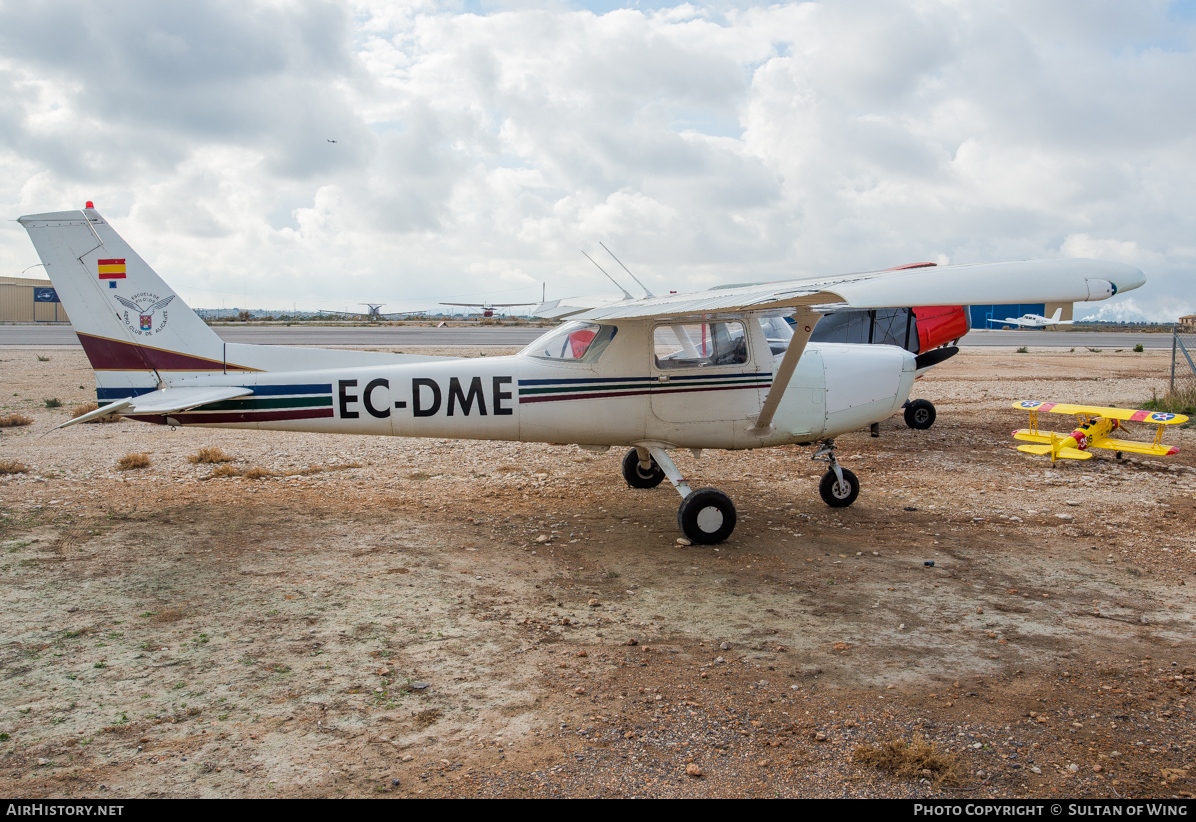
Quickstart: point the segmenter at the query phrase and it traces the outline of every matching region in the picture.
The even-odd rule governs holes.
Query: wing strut
[[[773,378],[772,385],[754,425],[747,429],[748,434],[762,438],[770,436],[775,430],[772,420],[816,324],[822,315],[806,306],[798,306],[793,315],[796,322],[793,336]]]

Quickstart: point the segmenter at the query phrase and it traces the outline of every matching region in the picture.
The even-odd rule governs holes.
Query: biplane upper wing
[[[1028,400],[1013,403],[1012,407],[1021,410],[1035,412],[1046,412],[1062,414],[1096,416],[1124,421],[1143,422],[1162,425],[1181,424],[1188,421],[1187,415],[1132,409],[1124,409],[1033,401]]]
[[[914,305],[997,304],[1016,302],[1069,302],[1099,300],[1139,287],[1146,281],[1142,271],[1128,264],[1086,259],[1054,259],[865,272],[825,277],[815,276],[784,281],[641,299],[575,298],[542,304],[534,315],[594,321],[643,318],[692,316],[749,311],[761,312],[816,305],[845,305],[852,308],[882,308]]]

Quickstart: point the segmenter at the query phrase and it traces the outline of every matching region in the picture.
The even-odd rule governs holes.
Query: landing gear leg
[[[825,503],[832,507],[838,508],[850,506],[858,496],[860,488],[858,479],[854,473],[840,466],[834,454],[835,445],[833,440],[827,440],[813,455],[812,460],[828,462],[829,467],[819,483],[819,493]]]
[[[651,457],[681,496],[682,502],[678,510],[678,525],[689,540],[697,544],[714,544],[726,540],[733,531],[737,520],[736,510],[729,496],[713,488],[700,488],[692,491],[688,483],[667,453],[663,448],[653,447],[649,449]]]

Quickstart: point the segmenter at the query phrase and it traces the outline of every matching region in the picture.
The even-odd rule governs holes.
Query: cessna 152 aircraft
[[[98,409],[63,425],[113,413],[166,425],[576,444],[593,451],[626,446],[623,476],[633,488],[653,488],[667,478],[682,498],[677,522],[690,541],[707,544],[725,540],[736,526],[736,508],[727,494],[713,488],[692,488],[669,455],[669,450],[746,449],[792,444],[817,445],[813,458],[829,464],[819,492],[830,506],[848,506],[859,494],[859,481],[835,456],[835,437],[885,419],[903,407],[920,366],[913,352],[891,345],[807,344],[822,311],[835,307],[866,309],[917,305],[1101,300],[1145,283],[1143,272],[1123,263],[1068,259],[935,267],[808,278],[660,297],[576,298],[543,303],[538,315],[568,319],[513,356],[470,359],[223,343],[88,203],[85,209],[21,217],[96,373]]]

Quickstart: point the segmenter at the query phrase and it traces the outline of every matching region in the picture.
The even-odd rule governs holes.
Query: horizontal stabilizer
[[[1167,456],[1177,454],[1179,449],[1175,446],[1157,445],[1140,442],[1107,438],[1095,440],[1090,442],[1091,447],[1157,456]]]
[[[169,414],[194,408],[202,405],[254,394],[253,389],[239,386],[189,386],[162,389],[135,397],[112,403],[63,423],[52,430],[90,421],[110,414],[119,413],[129,416],[140,414]]]
[[[1045,434],[1035,433],[1027,429],[1022,429],[1012,432],[1014,439],[1037,443],[1045,443],[1049,444],[1051,441],[1051,434]]]
[[[1068,447],[1058,448],[1058,452],[1053,457],[1057,459],[1088,459],[1092,458],[1093,454],[1077,449]],[[1045,445],[1027,445],[1019,446],[1017,450],[1026,453],[1050,456],[1052,453],[1052,447],[1049,444]]]

